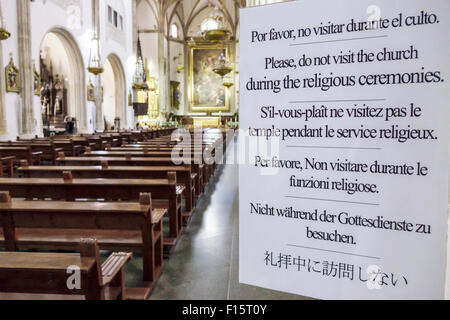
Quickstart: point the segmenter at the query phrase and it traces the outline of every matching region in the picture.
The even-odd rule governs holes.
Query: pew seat
[[[31,148],[26,146],[22,147],[0,147],[0,157],[15,157],[17,162],[21,160],[26,160],[31,164],[35,164],[39,165],[41,161],[42,152],[33,152]]]
[[[126,293],[125,288],[124,265],[132,258],[132,253],[112,253],[103,264],[101,264],[99,250],[97,243],[94,239],[78,239],[78,248],[80,253],[44,253],[12,252],[0,252],[0,287],[1,297],[5,299],[12,298],[20,298],[20,296],[10,294],[26,293],[35,295],[32,299],[45,299],[45,295],[51,294],[55,295],[76,295],[87,300],[109,300],[124,299]],[[80,272],[80,288],[69,288],[67,284],[70,276],[69,269],[74,266],[78,267]]]
[[[176,173],[172,172],[167,173],[167,179],[73,179],[71,172],[65,172],[65,178],[0,178],[0,191],[8,191],[15,198],[23,198],[28,200],[37,199],[42,200],[46,199],[72,201],[87,199],[96,201],[99,199],[103,199],[107,201],[116,201],[127,202],[139,201],[140,193],[151,193],[156,206],[159,207],[163,203],[162,208],[168,208],[169,226],[169,236],[164,243],[169,251],[173,245],[179,238],[182,228],[182,199],[184,188],[177,184]]]
[[[167,209],[153,209],[151,194],[141,193],[139,203],[70,202],[60,201],[34,201],[12,200],[8,192],[0,192],[0,226],[3,230],[0,237],[0,245],[8,251],[16,251],[25,249],[42,250],[76,250],[80,239],[87,237],[97,239],[98,246],[103,250],[116,251],[114,250],[137,252],[142,253],[143,259],[143,283],[141,287],[127,289],[127,299],[147,299],[162,271],[163,261],[163,239],[162,218],[167,213]]]

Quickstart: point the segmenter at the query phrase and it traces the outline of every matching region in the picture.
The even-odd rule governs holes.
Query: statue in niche
[[[59,99],[57,96],[56,99],[54,107],[54,116],[57,116],[55,115],[60,114],[61,109],[59,101]]]
[[[40,68],[41,80],[41,102],[43,113],[44,123],[49,123],[56,119],[56,116],[67,116],[67,88],[65,88],[64,82],[65,76],[58,74],[54,74],[52,62],[46,64],[43,58],[45,52],[41,52]]]

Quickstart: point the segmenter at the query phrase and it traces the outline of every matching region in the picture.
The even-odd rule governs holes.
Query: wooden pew
[[[72,177],[77,179],[88,178],[117,179],[162,179],[167,178],[169,172],[175,172],[177,176],[177,181],[185,186],[186,211],[183,212],[183,216],[186,221],[189,218],[194,208],[196,195],[195,186],[199,184],[196,172],[192,174],[190,165],[178,166],[167,166],[163,167],[159,166],[135,166],[110,167],[107,162],[101,163],[101,166],[29,166],[24,160],[18,170],[19,176],[29,178],[61,178],[66,170],[72,172]]]
[[[19,294],[34,294],[34,299],[45,298],[45,295],[73,295],[84,296],[86,300],[123,300],[126,295],[124,269],[125,263],[132,258],[131,253],[112,253],[102,265],[96,240],[90,239],[81,239],[79,246],[79,253],[37,253],[15,252],[0,252],[0,298],[7,299],[12,296],[23,300]],[[68,271],[75,266],[79,268],[81,284],[80,288],[70,289],[67,284],[70,275]]]
[[[166,213],[167,209],[153,209],[151,194],[141,194],[138,203],[72,202],[50,201],[7,201],[0,204],[0,224],[3,220],[3,231],[4,239],[3,244],[7,250],[29,249],[40,250],[75,250],[79,239],[85,237],[92,237],[96,238],[101,249],[137,252],[142,253],[143,261],[143,287],[137,288],[128,288],[126,298],[141,299],[148,297],[162,271],[163,261],[163,243],[162,218]],[[0,198],[9,199],[9,194],[3,193]]]
[[[174,166],[173,160],[170,158],[154,158],[150,157],[148,158],[142,157],[138,158],[126,157],[125,158],[119,157],[65,157],[61,153],[57,159],[57,165],[68,166],[98,166],[105,162],[114,167],[121,166],[170,166]],[[191,163],[192,172],[197,174],[198,178],[198,185],[194,185],[198,196],[203,192],[209,178],[207,175],[207,169],[205,165],[192,163],[192,159],[185,159],[185,163]]]
[[[0,177],[4,177],[2,176],[6,173],[7,176],[12,177],[13,177],[14,173],[14,162],[16,158],[13,156],[9,156],[11,157],[0,157]]]
[[[4,158],[5,157],[16,157],[15,161],[23,160],[27,160],[29,164],[40,164],[41,160],[42,152],[33,152],[30,147],[26,146],[22,147],[0,147],[0,157]]]
[[[141,193],[152,193],[154,207],[166,209],[169,217],[169,237],[164,239],[164,245],[170,250],[175,245],[182,230],[182,209],[181,202],[184,191],[184,186],[177,185],[176,172],[169,172],[166,179],[73,179],[71,172],[64,172],[64,178],[0,178],[0,191],[9,191],[12,197],[17,198],[24,198],[28,200],[37,199],[49,199],[56,200],[75,201],[81,199],[103,199],[107,201],[138,201]]]
[[[167,158],[172,157],[174,153],[171,151],[147,151],[149,150],[141,151],[90,151],[89,149],[85,152],[84,157],[90,157],[94,158],[99,157],[111,157],[124,158],[128,157],[137,158]],[[205,157],[209,156],[205,153],[199,152],[191,152],[190,156],[191,160],[189,163],[205,162],[205,170],[203,176],[205,178],[204,183],[206,184],[209,180],[213,173],[216,167],[216,162],[212,155],[207,158]],[[179,158],[183,158],[183,152],[174,152]]]
[[[57,139],[51,138],[39,138],[37,137],[33,139],[20,139],[18,136],[17,141],[19,143],[24,143],[39,144],[52,143],[54,147],[59,152],[63,152],[69,156],[78,156],[84,149],[84,140],[77,140],[61,138]]]
[[[54,165],[56,164],[56,160],[58,153],[64,151],[62,148],[56,148],[52,141],[46,142],[36,142],[30,141],[32,142],[20,141],[10,141],[6,142],[0,142],[0,147],[29,147],[33,153],[36,152],[42,152],[41,156],[41,160],[45,160],[50,162]]]
[[[84,155],[86,157],[124,157],[128,156],[135,157],[170,157],[173,155],[173,151],[152,151],[144,149],[143,151],[131,151],[127,150],[123,151],[111,151],[107,150],[99,151],[91,151],[87,150]],[[200,152],[194,151],[195,152],[190,152],[192,157],[198,156],[202,159],[204,155]],[[181,157],[183,156],[183,151],[178,153],[174,153]],[[184,150],[179,150],[182,151]]]

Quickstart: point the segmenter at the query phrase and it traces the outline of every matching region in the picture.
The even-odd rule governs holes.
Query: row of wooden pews
[[[123,283],[124,263],[131,258],[131,254],[122,254],[126,258],[120,263],[122,276],[106,283],[99,275],[97,285],[88,284],[98,289],[88,292],[82,291],[87,299],[147,299],[163,269],[163,252],[168,257],[194,211],[198,200],[214,172],[216,165],[212,160],[216,155],[215,149],[226,147],[223,131],[205,134],[201,146],[172,140],[173,127],[159,131],[93,133],[93,135],[67,136],[50,139],[49,144],[55,146],[55,141],[87,141],[79,152],[70,153],[63,150],[56,150],[57,154],[52,161],[35,161],[15,155],[7,177],[0,178],[0,246],[9,254],[16,253],[20,250],[49,251],[67,250],[76,251],[80,249],[80,239],[95,239],[95,243],[101,250],[140,253],[143,258],[143,269],[142,286],[127,289]],[[0,283],[0,292],[29,292],[17,283],[3,287]],[[48,143],[45,139],[39,138],[30,142],[26,147]],[[46,289],[39,287],[40,293],[54,293],[52,288]],[[19,260],[23,261],[29,252],[20,252]],[[173,154],[178,154],[180,161],[173,162]],[[97,262],[97,272],[100,276],[103,270]],[[0,282],[2,277],[2,267],[0,263]],[[102,143],[96,143],[93,139],[99,139]],[[72,291],[68,294],[81,293]]]

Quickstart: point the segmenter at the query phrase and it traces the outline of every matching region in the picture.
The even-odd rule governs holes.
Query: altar
[[[213,128],[217,128],[221,126],[220,119],[220,117],[193,117],[193,123],[194,127]]]

